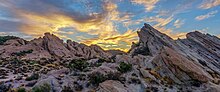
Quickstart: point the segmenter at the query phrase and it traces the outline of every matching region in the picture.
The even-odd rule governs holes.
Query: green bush
[[[81,60],[72,60],[69,64],[69,68],[72,70],[78,70],[82,71],[88,67],[89,65],[88,61],[87,63],[86,60],[79,59]]]
[[[89,82],[96,86],[100,85],[98,84],[103,82],[108,78],[105,78],[107,77],[102,74],[98,72],[95,73],[93,73],[89,75]]]
[[[14,39],[18,39],[18,37],[12,36],[0,36],[0,45],[2,45],[8,40]]]
[[[10,64],[14,65],[18,65],[18,66],[23,64],[25,62],[23,62],[17,58],[13,58],[13,60],[12,58]]]
[[[75,92],[69,87],[67,87],[65,85],[61,92]]]
[[[25,80],[28,81],[37,80],[39,78],[39,74],[35,73],[34,72],[31,76],[26,78]]]
[[[96,72],[89,75],[89,82],[95,86],[96,86],[100,85],[98,84],[101,83],[107,80],[116,80],[120,81],[120,79],[121,73],[117,72],[109,72],[109,73],[105,75],[100,73],[101,72]]]
[[[20,88],[16,91],[19,92],[26,92],[26,89],[24,88]]]
[[[29,54],[33,52],[33,50],[26,50],[28,51],[23,51],[12,53],[12,55],[21,56],[25,56],[23,55]]]
[[[32,87],[32,92],[50,92],[51,88],[49,84],[45,83],[45,84],[38,86],[37,86],[33,88]]]
[[[123,73],[125,73],[132,70],[132,64],[128,64],[124,62],[121,62],[118,68],[118,72],[119,71]]]

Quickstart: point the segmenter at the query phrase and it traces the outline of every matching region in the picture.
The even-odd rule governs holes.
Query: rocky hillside
[[[82,58],[86,59],[97,58],[109,58],[106,56],[111,56],[111,54],[109,54],[100,47],[96,45],[87,46],[84,44],[82,44],[69,40],[65,43],[61,39],[54,35],[49,33],[45,33],[45,35],[41,38],[36,39],[29,41],[19,38],[14,39],[10,39],[3,43],[3,45],[0,45],[0,57],[2,58],[6,58],[17,57],[20,59],[31,60],[50,59],[58,59],[56,60],[65,59],[71,59]],[[31,51],[31,53],[24,53],[28,51]],[[21,55],[16,55],[18,54],[23,54]]]
[[[98,46],[94,45],[89,46],[69,40],[65,43],[59,38],[52,34],[46,33],[44,37],[28,41],[15,37],[8,37],[1,41],[0,50],[0,92],[14,91],[23,92],[74,92],[78,91],[87,92],[95,91],[100,92],[163,92],[165,91],[170,92],[195,91],[220,92],[220,39],[214,36],[207,34],[203,34],[199,32],[194,32],[188,33],[186,39],[182,39],[174,40],[168,36],[158,31],[148,24],[145,24],[138,33],[139,39],[139,43],[133,43],[129,52],[127,53],[113,50],[105,51]]]

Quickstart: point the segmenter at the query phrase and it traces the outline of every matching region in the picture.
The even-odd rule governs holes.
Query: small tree
[[[96,72],[89,75],[89,82],[96,86],[100,85],[98,84],[103,82],[107,79],[106,76],[98,72]]]
[[[124,62],[121,62],[118,68],[118,72],[119,71],[123,73],[125,73],[132,70],[132,64],[128,64]]]
[[[28,81],[37,80],[39,78],[39,74],[35,73],[34,72],[31,76],[26,78],[25,80]]]
[[[72,70],[78,70],[82,71],[89,66],[89,63],[85,61],[87,60],[85,60],[79,59],[81,60],[72,60],[69,64],[69,68]]]
[[[37,86],[33,88],[32,87],[32,92],[50,92],[51,88],[49,84],[45,83],[45,84],[38,86]]]

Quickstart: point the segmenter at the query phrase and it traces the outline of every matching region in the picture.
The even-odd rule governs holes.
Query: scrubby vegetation
[[[13,58],[13,60],[12,58],[10,64],[13,65],[19,66],[23,64],[25,62],[23,62],[17,58]]]
[[[119,71],[123,73],[125,73],[132,70],[132,64],[128,64],[124,62],[121,62],[118,68],[118,72]]]
[[[34,72],[31,76],[26,78],[25,80],[28,81],[37,80],[39,78],[39,74],[35,73]]]
[[[99,84],[100,83],[101,83],[107,80],[117,80],[123,82],[126,80],[121,78],[123,77],[119,77],[121,76],[121,73],[115,72],[116,73],[111,72],[105,75],[98,72],[96,72],[89,75],[89,83],[93,84],[94,86],[98,86]]]
[[[85,61],[87,60],[80,59],[78,60],[72,60],[69,64],[69,68],[72,70],[78,70],[82,71],[89,66],[89,63]]]
[[[21,56],[25,56],[23,55],[29,54],[33,52],[33,50],[25,50],[27,51],[23,51],[12,53],[12,55]]]
[[[8,92],[10,88],[11,87],[2,82],[0,82],[0,92]]]
[[[60,92],[75,92],[69,87],[64,86],[63,90]]]
[[[26,92],[26,89],[24,88],[18,88],[17,92]]]
[[[0,45],[2,45],[8,40],[14,39],[18,39],[18,37],[12,36],[0,36]]]
[[[93,73],[89,75],[89,82],[94,85],[97,86],[99,83],[103,82],[107,79],[106,76],[105,76],[102,74],[98,72],[94,73]]]
[[[37,86],[33,88],[32,87],[32,92],[50,92],[51,88],[49,84],[45,83],[45,84],[38,86]]]

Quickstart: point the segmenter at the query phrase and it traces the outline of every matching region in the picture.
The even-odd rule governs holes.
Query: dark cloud
[[[8,21],[6,20],[0,20],[0,32],[18,32],[19,30],[18,31],[20,24],[19,22]]]

